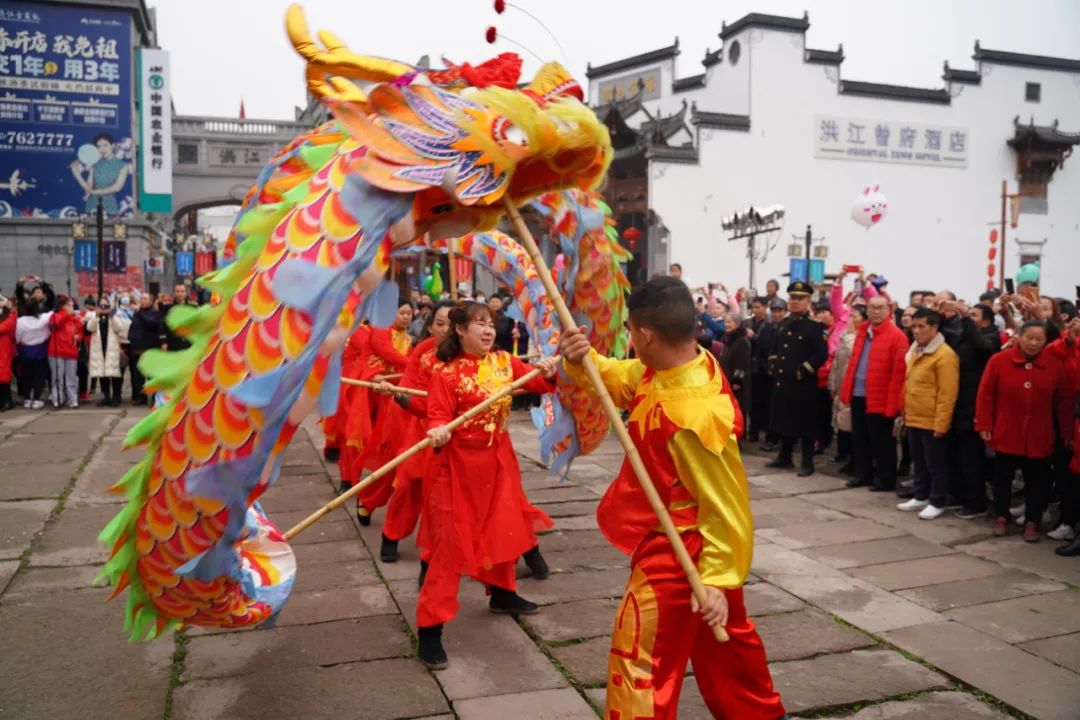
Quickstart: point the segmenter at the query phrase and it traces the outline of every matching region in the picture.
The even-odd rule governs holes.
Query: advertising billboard
[[[7,0],[0,7],[0,217],[37,217],[70,218],[94,213],[99,198],[107,216],[126,216],[132,214],[135,149],[132,138],[132,42],[129,12]]]

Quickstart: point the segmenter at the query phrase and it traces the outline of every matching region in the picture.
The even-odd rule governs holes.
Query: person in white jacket
[[[121,353],[121,343],[126,339],[130,321],[116,313],[107,300],[99,303],[94,314],[87,317],[86,321],[89,355],[89,378],[99,378],[104,398],[97,405],[116,407],[120,405],[122,384]]]
[[[38,301],[31,300],[26,303],[23,316],[17,318],[15,336],[18,349],[19,359],[25,381],[26,398],[23,405],[27,408],[40,409],[44,407],[43,397],[48,373],[48,360],[47,356],[48,342],[51,334],[49,322],[53,312],[42,312]]]

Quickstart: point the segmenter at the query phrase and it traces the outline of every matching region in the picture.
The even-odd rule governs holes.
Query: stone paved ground
[[[293,596],[274,629],[223,633],[193,629],[146,644],[129,644],[121,631],[121,603],[104,603],[106,592],[91,586],[105,554],[94,538],[122,500],[103,491],[137,458],[121,449],[122,434],[138,419],[136,411],[83,409],[49,413],[10,412],[0,418],[0,719],[33,720],[50,718],[219,720],[448,718],[593,719],[602,703],[607,637],[627,573],[628,560],[609,548],[595,527],[593,509],[623,457],[612,442],[577,463],[568,483],[553,482],[537,464],[538,446],[523,417],[516,417],[514,432],[529,495],[557,519],[559,529],[541,541],[555,574],[546,582],[523,578],[521,593],[544,605],[542,614],[520,622],[487,614],[481,587],[463,582],[461,616],[446,629],[451,669],[429,674],[413,657],[417,568],[415,548],[403,543],[401,562],[387,566],[376,560],[379,530],[356,527],[349,513],[338,511],[297,539],[299,579]],[[1056,557],[1049,542],[1026,546],[1017,536],[993,541],[987,523],[944,518],[930,523],[893,510],[893,498],[843,488],[839,479],[822,474],[806,479],[766,470],[760,457],[747,456],[758,540],[747,602],[768,648],[773,675],[793,716],[818,718],[987,720],[1010,717],[1075,720],[1080,713],[1080,562]],[[317,448],[322,440],[313,424],[289,451],[283,478],[264,503],[277,523],[288,526],[331,497],[336,468],[323,466]],[[708,718],[691,677],[684,688],[680,719]]]

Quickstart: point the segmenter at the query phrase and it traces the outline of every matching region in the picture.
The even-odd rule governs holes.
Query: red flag
[[[242,124],[246,118],[246,113],[243,99],[241,99],[238,119]]]

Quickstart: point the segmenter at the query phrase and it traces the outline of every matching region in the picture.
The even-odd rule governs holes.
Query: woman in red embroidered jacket
[[[379,467],[382,463],[371,465],[379,459],[372,451],[367,451],[367,445],[372,442],[379,419],[393,402],[389,396],[361,387],[355,387],[345,427],[345,441],[339,466],[343,483],[354,484],[359,481],[362,470],[366,468]],[[359,360],[358,380],[372,381],[378,376],[402,372],[407,362],[407,354],[411,346],[411,339],[407,330],[412,318],[412,305],[405,297],[398,302],[398,312],[390,328],[372,328],[365,351]],[[363,525],[370,525],[370,511],[385,503],[390,495],[383,486],[390,486],[392,477],[374,484],[358,495],[357,517]]]
[[[398,558],[398,542],[411,534],[416,527],[430,491],[431,469],[433,452],[430,448],[415,455],[397,469],[393,482],[393,492],[388,503],[382,534],[380,556],[383,562],[396,562]],[[419,343],[411,352],[400,387],[428,391],[435,366],[439,362],[436,356],[437,346],[448,336],[450,328],[449,313],[455,303],[443,300],[437,305],[424,326]],[[404,418],[399,427],[400,442],[395,454],[399,454],[426,438],[427,397],[397,394],[394,398]],[[429,547],[418,534],[417,545],[422,548]],[[421,533],[426,532],[430,522],[426,520],[421,524]],[[426,555],[422,553],[422,560],[426,560]]]
[[[492,351],[495,335],[495,320],[487,305],[466,302],[450,311],[451,333],[439,347],[437,358],[443,362],[433,373],[428,399],[428,434],[435,445],[438,468],[426,509],[432,518],[429,567],[421,587],[417,611],[420,660],[431,669],[446,668],[447,658],[441,642],[442,625],[453,618],[458,608],[457,594],[461,575],[467,575],[489,586],[491,612],[513,614],[534,614],[539,607],[516,594],[515,561],[536,545],[535,532],[554,527],[547,515],[529,505],[522,488],[520,471],[507,428],[511,400],[509,396],[450,433],[444,425],[533,369],[503,350]],[[537,378],[525,386],[525,391],[540,394],[553,392],[557,364],[551,357],[537,362],[546,379]]]
[[[356,388],[343,383],[340,389],[337,410],[334,415],[323,418],[321,422],[324,434],[324,457],[328,462],[337,463],[340,459],[341,450],[344,442],[344,434],[348,416],[349,404]],[[360,368],[360,360],[366,349],[371,329],[365,320],[349,337],[343,350],[342,365],[342,378],[357,379]],[[349,487],[342,483],[341,492]]]

